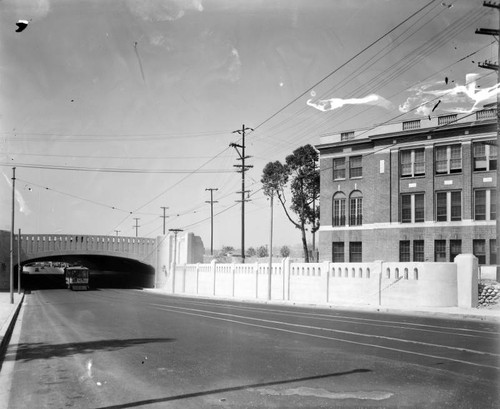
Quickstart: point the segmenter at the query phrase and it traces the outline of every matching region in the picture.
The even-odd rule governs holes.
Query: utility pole
[[[184,231],[181,229],[169,229],[169,231],[174,233],[174,255],[172,263],[171,262],[172,268],[172,293],[175,293],[175,285],[176,267],[177,247],[177,235],[178,233]]]
[[[217,191],[219,189],[217,188],[206,188],[205,191],[210,191],[210,197],[211,197],[210,201],[205,201],[206,203],[210,203],[211,207],[211,254],[213,257],[213,204],[219,202],[213,200],[213,191]]]
[[[17,262],[18,268],[18,294],[21,294],[21,229],[18,229],[18,235],[17,258],[18,264]]]
[[[134,218],[134,219],[136,222],[137,223],[133,226],[135,229],[136,230],[135,237],[138,237],[138,229],[140,226],[138,224],[138,220],[140,220],[140,218]]]
[[[242,263],[246,262],[245,261],[245,202],[251,199],[245,199],[245,193],[250,192],[245,190],[245,171],[253,167],[252,165],[246,165],[245,160],[251,157],[245,155],[245,134],[247,130],[253,131],[252,128],[247,127],[243,124],[241,130],[232,131],[235,133],[239,133],[242,137],[242,144],[231,143],[229,146],[234,148],[240,157],[236,159],[242,161],[241,165],[232,165],[235,167],[241,169],[236,172],[241,172],[242,176],[242,186],[241,191],[235,193],[241,193],[241,200],[237,200],[237,202],[241,201],[241,249]]]
[[[12,196],[11,219],[11,224],[10,247],[10,304],[14,304],[13,286],[14,276],[14,240],[15,206],[15,172],[16,168],[13,166],[12,187]]]
[[[167,217],[165,213],[167,208],[168,209],[170,208],[168,207],[161,207],[159,208],[163,209],[163,216],[159,216],[162,217],[163,221],[163,235],[165,235],[165,226],[166,218],[170,217],[168,215]]]
[[[500,72],[499,68],[500,62],[500,4],[489,1],[484,1],[482,6],[493,8],[499,10],[499,29],[486,29],[482,28],[476,29],[476,34],[493,35],[497,41],[497,64],[493,64],[487,61],[483,63],[478,63],[479,67],[487,69],[492,69],[497,71],[497,83],[500,83]],[[496,254],[497,258],[496,262],[497,266],[496,271],[496,277],[497,281],[500,280],[500,265],[499,261],[500,253],[500,222],[498,214],[496,220]],[[498,151],[500,145],[500,94],[497,92],[497,131],[496,146]],[[500,188],[499,184],[500,180],[500,167],[497,166],[497,182],[496,191],[497,197],[496,203],[500,203]]]

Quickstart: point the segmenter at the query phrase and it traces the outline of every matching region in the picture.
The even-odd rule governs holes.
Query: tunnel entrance
[[[29,270],[31,274],[21,273],[21,288],[28,290],[66,288],[64,276],[61,268],[51,267],[60,263],[66,263],[85,266],[90,270],[90,288],[95,290],[101,288],[117,288],[124,289],[153,288],[155,272],[153,267],[135,260],[123,258],[107,256],[89,255],[68,255],[64,256],[54,256],[30,260],[24,263],[25,265],[37,263],[37,268],[26,268],[22,270]],[[17,288],[17,274],[15,274],[14,281],[15,288]]]

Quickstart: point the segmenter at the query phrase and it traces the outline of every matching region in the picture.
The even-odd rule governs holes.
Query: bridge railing
[[[27,255],[34,256],[32,255],[54,252],[78,251],[93,252],[108,252],[131,253],[139,255],[145,255],[152,251],[156,245],[156,240],[149,238],[127,237],[92,235],[35,235],[23,234],[20,236],[21,244],[21,248]],[[18,240],[17,234],[14,240]]]

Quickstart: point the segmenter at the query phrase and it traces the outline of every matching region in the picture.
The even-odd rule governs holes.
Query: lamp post
[[[269,255],[269,263],[268,284],[268,300],[271,300],[272,290],[271,292],[272,278],[272,266],[273,248],[272,250],[273,244],[273,197],[274,197],[273,193],[271,193],[270,198],[270,234]]]
[[[21,294],[21,229],[19,229],[18,232],[18,258],[17,256],[18,264],[17,262],[18,268],[18,294]]]
[[[14,276],[14,234],[15,212],[15,172],[16,168],[13,166],[12,187],[12,196],[11,219],[11,223],[10,246],[10,304],[14,304],[13,286]]]
[[[169,229],[169,231],[174,233],[174,255],[172,263],[172,293],[175,293],[175,285],[176,267],[177,247],[177,235],[178,233],[184,231],[181,229]]]

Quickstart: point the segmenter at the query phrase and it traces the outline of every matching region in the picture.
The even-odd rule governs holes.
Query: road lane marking
[[[151,304],[154,308],[187,315],[199,316],[201,317],[224,321],[237,323],[245,325],[268,329],[318,338],[332,340],[370,347],[383,349],[410,354],[440,359],[477,366],[495,369],[498,370],[500,367],[488,365],[441,356],[434,355],[412,351],[355,341],[347,340],[340,338],[307,333],[303,332],[257,324],[225,318],[206,315],[206,312],[202,310],[189,309],[181,307],[167,307],[155,304]],[[498,356],[500,355],[484,352],[454,347],[444,346],[436,344],[423,343],[418,341],[405,340],[394,338],[379,336],[373,336],[366,334],[316,327],[281,322],[240,316],[222,313],[216,313],[210,312],[217,315],[222,315],[271,323],[325,331],[345,333],[350,335],[361,336],[372,338],[380,338],[389,340],[443,348],[463,352],[467,352],[481,355]],[[205,314],[200,314],[193,312],[187,312],[190,311],[205,312]],[[179,311],[179,309],[184,310],[188,311]]]
[[[376,319],[356,317],[352,317],[340,315],[336,316],[325,314],[312,313],[296,311],[292,312],[266,308],[240,306],[232,304],[224,304],[207,302],[193,301],[189,299],[182,299],[183,302],[208,306],[227,307],[244,310],[265,311],[283,315],[314,317],[318,319],[347,322],[351,320],[358,321],[369,321],[366,325],[379,325],[376,323],[398,324],[402,324],[401,326],[393,325],[386,325],[387,327],[408,329],[416,331],[417,330],[421,330],[429,332],[442,333],[457,335],[456,333],[450,331],[469,332],[492,335],[500,335],[500,332],[478,330],[474,329],[450,327],[445,327],[434,325],[395,321],[391,321]],[[422,327],[442,329],[441,331],[417,328],[411,328],[411,326],[418,327]],[[462,336],[474,336],[476,335],[460,334]]]

